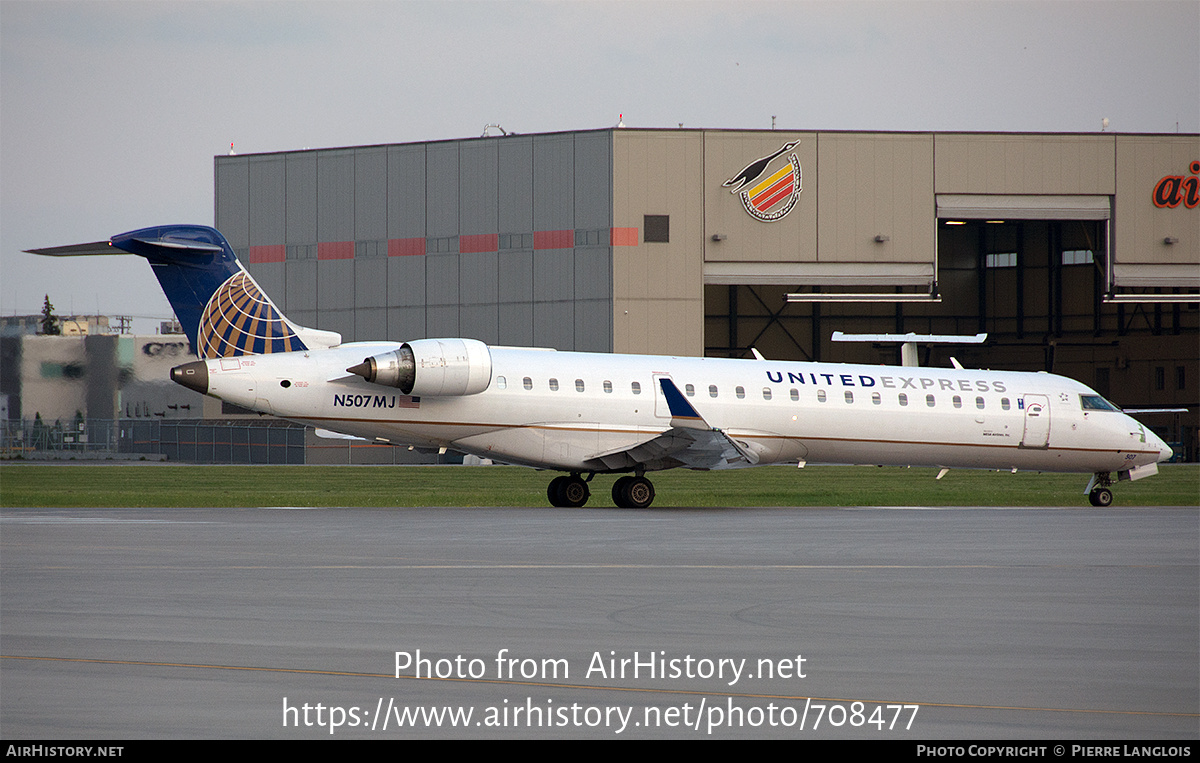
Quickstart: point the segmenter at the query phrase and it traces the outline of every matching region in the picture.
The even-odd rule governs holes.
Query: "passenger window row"
[[[846,404],[854,404],[856,400],[854,390],[844,390],[843,397]],[[962,409],[965,403],[960,395],[953,395],[950,402],[955,409]],[[870,402],[874,405],[882,405],[883,399],[880,392],[870,392]],[[631,393],[638,396],[643,392],[640,382],[634,381],[629,384]],[[734,386],[734,396],[739,400],[747,398],[744,386]],[[910,405],[907,393],[898,393],[897,402],[902,408]],[[932,408],[937,406],[937,396],[928,393],[925,397],[926,406]],[[827,390],[819,389],[816,393],[816,400],[822,404],[828,401]],[[684,393],[689,397],[696,396],[696,388],[694,384],[688,383],[684,385]],[[614,391],[613,382],[605,379],[602,384],[603,393],[610,394]],[[762,387],[762,399],[768,401],[774,399],[771,387]],[[791,388],[788,396],[791,402],[800,402],[799,389]],[[982,410],[986,408],[985,397],[976,396],[974,402],[976,409]],[[575,378],[574,385],[576,392],[585,392],[586,388],[584,380]],[[525,390],[533,390],[534,383],[531,377],[524,377],[521,384]],[[549,378],[547,387],[552,391],[559,391],[559,382],[557,378]],[[502,390],[507,388],[507,381],[505,376],[496,376],[497,388]],[[708,385],[709,398],[719,398],[718,385]],[[1010,398],[1004,397],[1000,399],[1000,408],[1006,411],[1011,409]]]

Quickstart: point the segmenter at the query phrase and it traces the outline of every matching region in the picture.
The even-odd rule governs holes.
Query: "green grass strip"
[[[229,507],[296,506],[300,507],[547,506],[546,486],[555,473],[508,466],[216,466],[144,464],[56,464],[12,463],[0,465],[0,507]],[[657,492],[654,507],[725,506],[1089,506],[1083,490],[1089,475],[953,470],[938,482],[935,469],[859,466],[811,466],[803,468],[776,466],[715,472],[668,471],[649,474]],[[1114,485],[1115,506],[1200,505],[1200,464],[1162,465],[1158,476]],[[589,507],[612,506],[610,492],[615,476],[598,475],[593,481]]]

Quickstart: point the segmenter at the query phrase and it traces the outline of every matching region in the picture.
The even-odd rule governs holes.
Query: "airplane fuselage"
[[[646,471],[673,467],[724,468],[772,463],[847,463],[1082,472],[1114,472],[1159,462],[1166,446],[1136,421],[1117,410],[1087,407],[1102,399],[1079,381],[1044,373],[604,354],[490,347],[491,376],[484,390],[475,394],[409,395],[345,371],[365,358],[398,350],[400,343],[370,342],[309,351],[206,360],[207,392],[224,400],[287,419],[372,440],[429,447],[446,447],[499,461],[576,472],[631,471],[636,466],[626,453],[672,429],[672,415],[659,380],[668,378],[709,425],[743,446],[748,457],[723,463],[642,457],[637,462]]]

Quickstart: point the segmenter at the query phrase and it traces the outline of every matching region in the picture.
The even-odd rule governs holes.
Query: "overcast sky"
[[[620,113],[629,127],[770,128],[814,130],[991,131],[1099,131],[1102,117],[1118,132],[1200,132],[1200,1],[1180,2],[264,2],[0,2],[0,313],[37,313],[47,292],[58,311],[167,317],[172,314],[145,262],[137,257],[41,258],[20,250],[100,240],[130,229],[171,222],[213,223],[213,156],[234,147],[243,153],[479,136],[488,122],[522,133],[598,128],[615,124]]]

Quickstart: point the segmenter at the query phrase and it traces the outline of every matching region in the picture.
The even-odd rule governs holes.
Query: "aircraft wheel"
[[[612,487],[612,499],[615,505],[622,508],[630,508],[626,503],[625,492],[627,483],[632,478],[628,476],[622,476],[615,481]]]
[[[613,487],[613,500],[616,505],[623,508],[647,508],[653,501],[655,493],[652,483],[644,477],[625,476],[617,480]]]
[[[1112,491],[1107,488],[1098,488],[1091,491],[1089,498],[1091,505],[1098,507],[1107,507],[1111,505],[1113,501]]]
[[[590,496],[590,491],[586,482],[578,476],[559,477],[564,480],[559,490],[560,506],[569,507],[581,507],[586,504]]]
[[[551,505],[557,507],[563,507],[562,490],[564,483],[570,478],[564,475],[554,478],[549,484],[547,490],[547,496]]]

